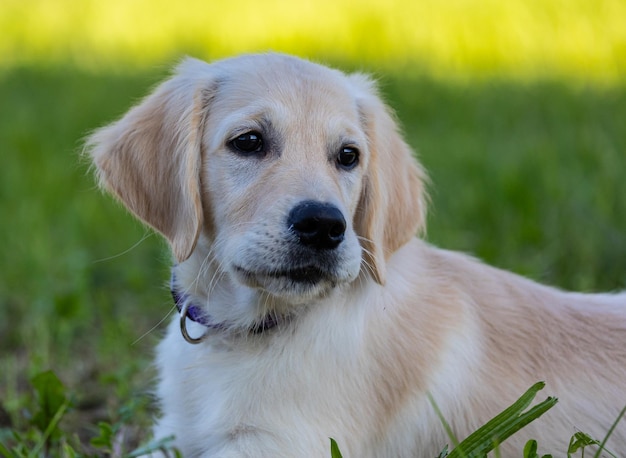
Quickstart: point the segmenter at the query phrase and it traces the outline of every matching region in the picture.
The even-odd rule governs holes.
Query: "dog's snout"
[[[346,221],[341,211],[335,205],[313,201],[305,201],[293,208],[289,214],[287,222],[289,228],[297,236],[302,244],[316,249],[334,249],[343,241],[346,228]]]

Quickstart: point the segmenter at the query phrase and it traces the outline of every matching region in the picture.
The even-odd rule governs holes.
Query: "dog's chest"
[[[164,414],[155,432],[159,436],[176,434],[178,444],[199,446],[203,449],[183,450],[185,456],[218,454],[222,449],[237,444],[244,449],[247,443],[263,443],[266,450],[281,454],[295,446],[303,452],[300,456],[325,456],[328,451],[328,438],[343,432],[353,413],[341,409],[356,391],[337,358],[345,359],[351,350],[344,345],[339,351],[329,351],[323,356],[323,347],[307,345],[307,339],[299,340],[277,338],[270,342],[253,342],[232,346],[216,340],[193,346],[183,341],[175,324],[160,345],[157,360],[161,378],[158,391]]]

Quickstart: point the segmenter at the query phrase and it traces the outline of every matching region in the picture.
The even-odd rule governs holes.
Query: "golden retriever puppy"
[[[570,436],[580,429],[602,439],[626,403],[626,295],[569,294],[485,265],[468,256],[435,248],[416,237],[426,221],[425,174],[399,133],[394,119],[367,75],[347,74],[290,56],[267,54],[237,57],[209,64],[189,58],[180,64],[172,76],[120,120],[95,132],[86,145],[102,185],[169,241],[176,261],[172,277],[172,295],[180,312],[158,348],[159,386],[162,414],[154,431],[157,437],[176,435],[175,444],[186,457],[329,457],[329,437],[336,439],[345,457],[435,457],[450,441],[428,398],[430,394],[460,440],[518,398],[531,384],[544,379],[548,392],[561,400],[552,410],[503,444],[502,457],[519,456],[527,439],[537,438],[541,452],[565,453]],[[626,452],[626,427],[619,425],[607,446],[619,452]]]

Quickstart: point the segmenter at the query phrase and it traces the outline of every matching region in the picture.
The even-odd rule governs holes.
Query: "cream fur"
[[[548,393],[560,398],[557,406],[503,445],[502,457],[519,456],[526,439],[537,438],[542,452],[565,452],[570,435],[581,429],[601,439],[626,403],[626,295],[569,294],[485,265],[468,256],[438,249],[413,236],[425,225],[425,174],[399,134],[393,117],[378,96],[372,82],[364,75],[349,75],[289,56],[270,54],[238,57],[209,64],[187,58],[173,76],[120,120],[94,133],[87,144],[103,186],[115,194],[134,214],[169,239],[177,261],[177,284],[219,322],[228,323],[225,331],[210,330],[200,345],[184,342],[175,319],[158,349],[159,393],[163,414],[154,430],[157,438],[176,434],[176,444],[186,457],[329,457],[329,437],[336,439],[346,457],[435,457],[449,441],[426,396],[430,393],[460,439],[511,403],[534,382],[545,379]],[[295,266],[285,219],[291,208],[304,200],[328,201],[339,209],[348,221],[344,241],[328,256],[328,278],[306,286],[266,274]],[[233,138],[250,130],[262,133],[268,152],[258,157],[240,155],[228,145]],[[334,155],[346,143],[360,150],[359,165],[350,171],[337,168]],[[277,327],[258,335],[245,331],[269,313],[283,319]],[[609,450],[626,451],[626,428],[622,422],[608,443]],[[202,325],[189,323],[190,334],[199,336],[207,331]]]

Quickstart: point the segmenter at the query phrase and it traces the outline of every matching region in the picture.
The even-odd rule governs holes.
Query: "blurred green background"
[[[166,286],[170,261],[165,244],[95,188],[88,166],[79,157],[83,137],[91,130],[118,117],[153,87],[183,54],[210,60],[243,52],[274,50],[296,54],[346,69],[373,72],[432,179],[428,239],[439,246],[470,252],[490,263],[563,288],[588,291],[625,289],[626,283],[626,0],[424,0],[318,0],[253,2],[249,0],[172,2],[160,0],[2,0],[0,7],[0,303],[0,428],[19,427],[28,398],[30,376],[52,367],[77,397],[70,428],[83,435],[98,419],[118,417],[123,406],[134,405],[135,418],[149,419],[150,357],[172,305]],[[138,419],[136,437],[143,438],[146,430]]]

